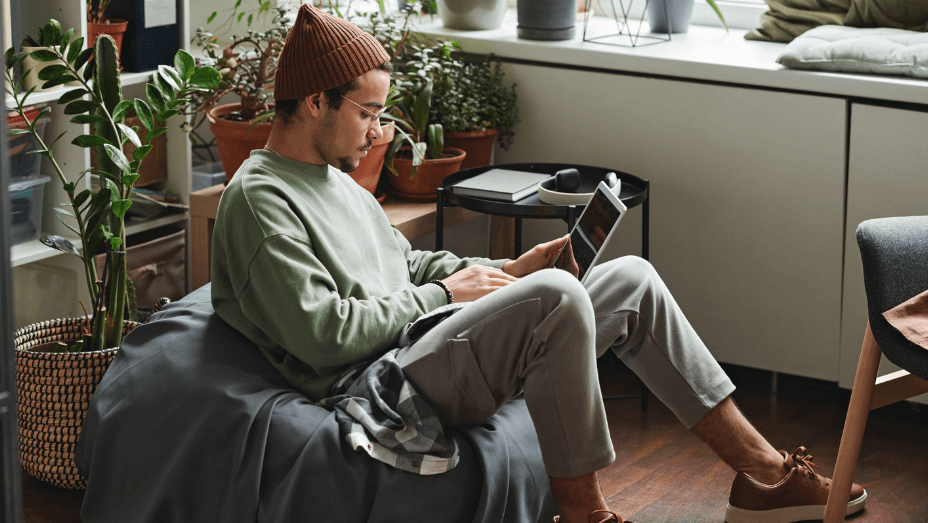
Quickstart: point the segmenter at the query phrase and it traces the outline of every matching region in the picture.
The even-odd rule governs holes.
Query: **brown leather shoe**
[[[633,523],[632,522],[624,520],[621,516],[611,511],[598,510],[591,513],[588,517],[588,522],[591,523]],[[552,523],[559,523],[560,520],[560,516],[555,516]]]
[[[784,465],[787,472],[786,477],[773,486],[761,483],[742,472],[738,473],[733,483],[725,519],[726,523],[790,523],[798,521],[822,519],[826,508],[828,495],[831,488],[831,480],[815,473],[813,468],[819,468],[812,463],[813,456],[807,454],[805,447],[800,447],[790,456],[784,451],[779,451],[784,457]],[[866,505],[867,493],[860,485],[853,484],[846,512],[846,516],[861,510]]]

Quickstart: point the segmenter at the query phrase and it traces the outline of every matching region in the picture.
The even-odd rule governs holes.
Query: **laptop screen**
[[[608,198],[601,190],[597,190],[584,210],[579,220],[571,233],[570,240],[571,252],[565,252],[566,248],[561,250],[554,262],[553,267],[572,272],[578,272],[577,277],[582,281],[592,265],[597,255],[602,249],[610,233],[620,220],[622,212]]]

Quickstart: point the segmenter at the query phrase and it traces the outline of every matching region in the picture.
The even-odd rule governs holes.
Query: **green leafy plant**
[[[519,121],[519,115],[515,83],[507,86],[504,81],[504,75],[499,60],[492,57],[486,57],[476,62],[464,62],[455,60],[441,69],[442,73],[435,80],[433,96],[435,100],[431,108],[429,121],[441,124],[445,132],[474,132],[499,129],[498,140],[502,147],[508,149],[513,139],[513,128]]]
[[[456,66],[451,54],[458,44],[441,40],[429,47],[416,44],[410,46],[410,57],[400,66],[401,70],[396,76],[395,89],[391,90],[388,106],[389,112],[385,112],[383,117],[396,123],[397,133],[385,156],[385,165],[394,175],[398,174],[392,162],[396,154],[405,143],[411,145],[412,163],[412,177],[417,174],[418,167],[427,158],[440,159],[444,143],[444,130],[442,124],[429,119],[433,107],[434,79],[444,77],[447,68]]]
[[[263,121],[273,117],[273,94],[271,90],[275,75],[278,59],[290,28],[286,7],[271,7],[271,0],[248,0],[243,9],[243,0],[236,0],[232,12],[225,21],[213,30],[197,29],[192,42],[203,48],[204,56],[200,61],[201,67],[215,67],[221,73],[221,82],[214,87],[199,94],[195,111],[202,116],[192,127],[197,128],[209,117],[209,113],[224,96],[233,93],[240,98],[241,112],[226,117],[242,121]],[[224,33],[244,22],[247,28],[243,35],[234,34],[229,45],[221,46],[215,33]],[[219,12],[214,12],[207,18],[207,24],[213,23]],[[266,27],[261,30],[251,29],[260,23]]]
[[[706,0],[708,4],[712,7],[715,12],[720,19],[726,31],[730,30],[729,29],[722,13],[714,0]]]
[[[31,47],[52,47],[58,45],[59,39],[61,35],[61,28],[60,23],[56,20],[52,19],[42,27],[38,28],[35,38],[29,35],[25,35],[21,43],[22,46]]]
[[[80,249],[67,239],[59,236],[45,236],[40,239],[47,246],[81,258],[94,311],[92,323],[77,350],[99,350],[120,345],[127,309],[134,310],[134,301],[126,272],[125,231],[124,215],[132,203],[129,198],[143,161],[152,148],[150,141],[167,130],[161,123],[178,114],[197,92],[214,88],[220,81],[220,74],[213,68],[196,68],[194,59],[182,49],[175,55],[174,67],[161,65],[146,87],[146,99],[123,100],[117,50],[113,38],[104,35],[90,48],[84,48],[84,37],[74,38],[73,28],[61,34],[59,24],[53,20],[46,26],[52,29],[42,37],[59,47],[18,53],[11,47],[5,54],[8,93],[16,104],[14,109],[28,124],[28,129],[10,129],[9,136],[31,133],[40,145],[32,152],[48,158],[69,200],[55,208],[60,220],[80,240]],[[95,148],[98,167],[71,174],[71,181],[55,158],[54,149],[67,130],[47,144],[36,131],[36,122],[52,109],[45,106],[33,120],[26,117],[25,106],[35,87],[20,94],[20,84],[15,81],[14,72],[27,55],[40,62],[57,62],[42,69],[38,76],[46,88],[77,81],[79,86],[64,93],[57,101],[72,123],[92,125],[92,133],[76,136],[70,143],[81,148]],[[140,127],[125,126],[126,115],[133,108],[147,131],[145,142],[139,139]],[[79,184],[88,173],[98,175],[100,182],[95,190]],[[101,275],[97,274],[93,256],[106,252],[106,268]],[[130,142],[137,147],[130,160],[123,154],[122,146]]]

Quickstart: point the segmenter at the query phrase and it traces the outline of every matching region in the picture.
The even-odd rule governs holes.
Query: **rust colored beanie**
[[[389,61],[389,56],[378,41],[374,37],[347,21],[324,12],[307,4],[302,4],[296,20],[290,31],[280,55],[275,76],[274,96],[276,100],[299,99],[343,84]]]

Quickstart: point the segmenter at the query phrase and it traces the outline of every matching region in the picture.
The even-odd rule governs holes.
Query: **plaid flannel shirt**
[[[332,387],[329,397],[317,403],[321,407],[335,411],[340,433],[352,449],[365,451],[371,457],[396,468],[421,475],[441,474],[456,466],[460,458],[458,447],[454,439],[446,435],[435,412],[407,380],[402,369],[396,362],[395,355],[401,349],[395,348],[374,361],[361,362],[348,369]],[[436,325],[462,308],[467,303],[456,303],[440,307],[406,325],[399,336],[401,348],[411,345]]]

